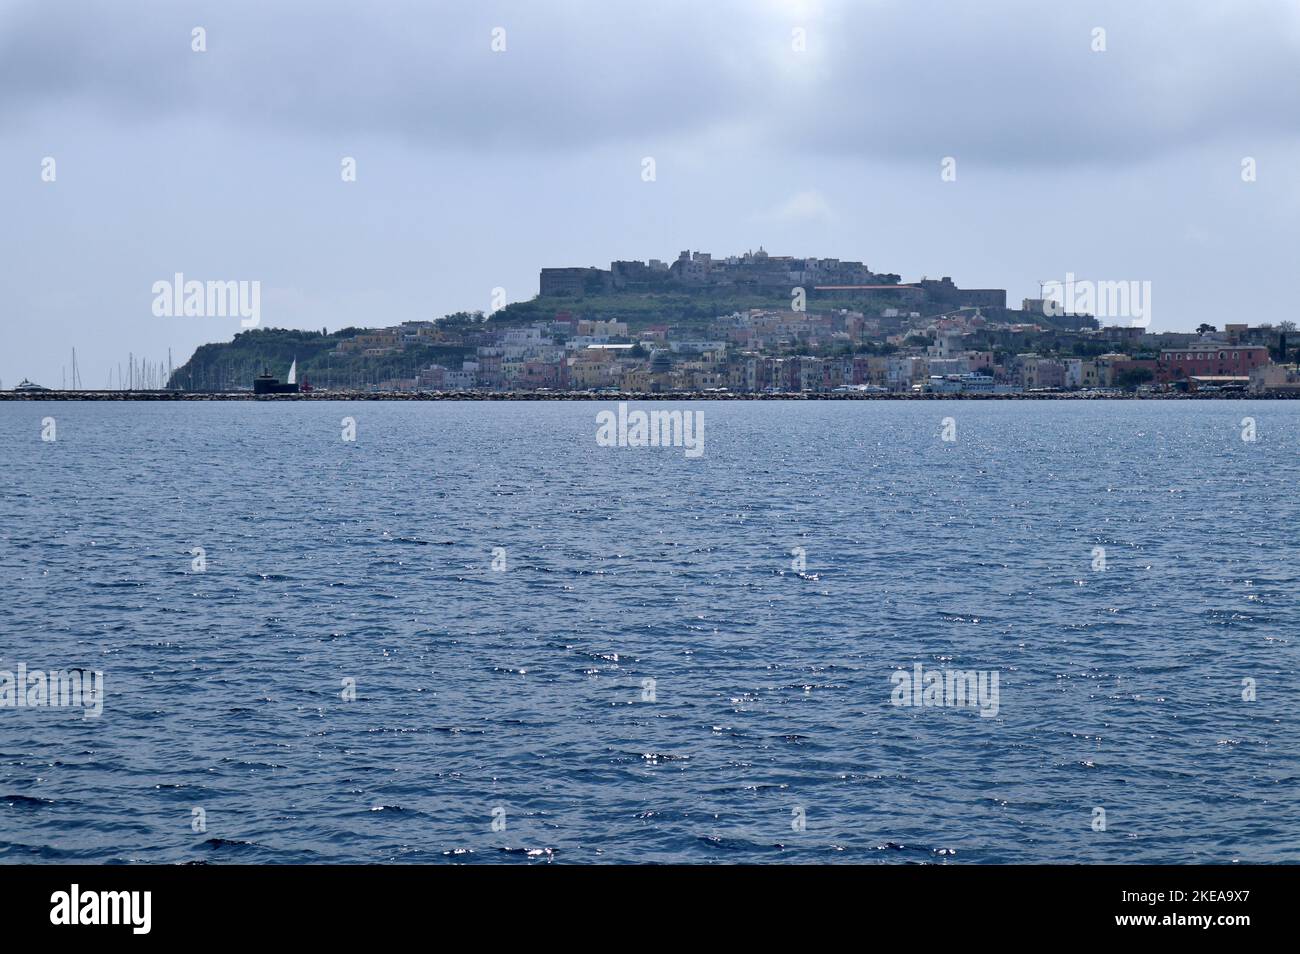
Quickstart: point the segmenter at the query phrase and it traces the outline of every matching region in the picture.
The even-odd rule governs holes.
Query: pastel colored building
[[[1183,349],[1166,349],[1161,351],[1157,362],[1156,377],[1162,384],[1194,377],[1249,377],[1252,371],[1271,362],[1267,346],[1235,346],[1224,344],[1215,344]]]

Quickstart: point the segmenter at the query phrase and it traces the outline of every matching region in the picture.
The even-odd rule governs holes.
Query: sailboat
[[[287,378],[286,383],[291,385],[296,384],[296,357],[292,362]]]

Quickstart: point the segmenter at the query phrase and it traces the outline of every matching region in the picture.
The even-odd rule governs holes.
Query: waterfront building
[[[1166,349],[1161,351],[1157,363],[1157,378],[1162,384],[1194,377],[1220,376],[1249,378],[1254,369],[1272,363],[1266,346],[1240,346],[1204,344],[1198,347],[1191,347],[1184,349]]]

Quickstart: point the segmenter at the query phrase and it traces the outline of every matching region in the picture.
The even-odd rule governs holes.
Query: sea
[[[703,451],[598,440],[598,416],[614,402],[0,402],[0,861],[8,863],[1271,863],[1300,861],[1300,747],[1296,637],[1300,636],[1300,401],[782,401],[631,404],[630,410],[683,411],[699,430]]]

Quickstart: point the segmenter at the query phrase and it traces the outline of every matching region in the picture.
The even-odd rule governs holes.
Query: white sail
[[[292,363],[288,375],[286,384],[296,384],[296,357]]]

